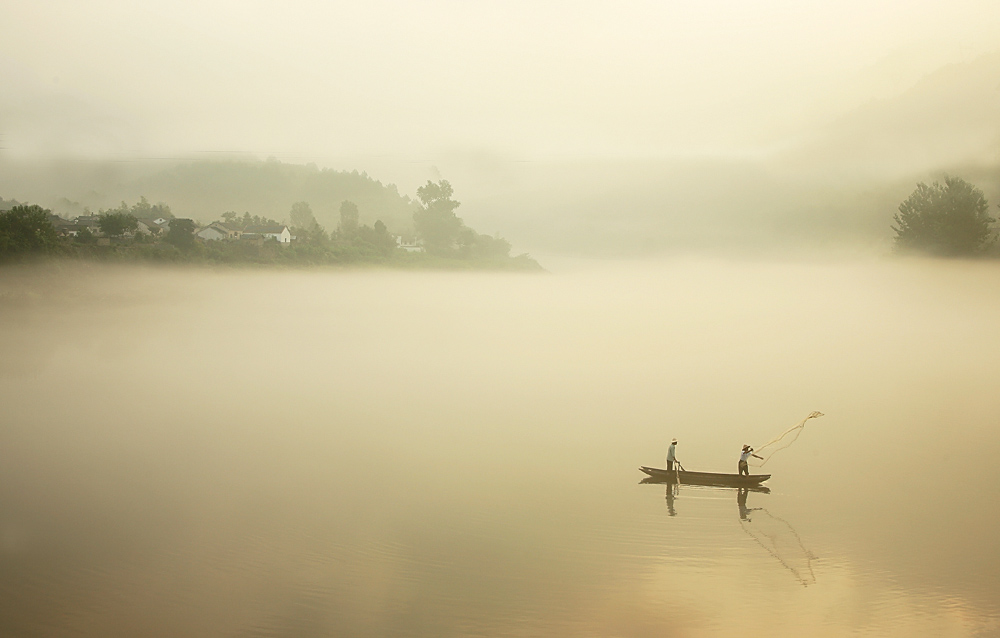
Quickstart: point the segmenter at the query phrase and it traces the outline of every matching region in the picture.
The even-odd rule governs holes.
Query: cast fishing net
[[[765,465],[775,453],[784,449],[792,445],[797,439],[806,425],[810,420],[824,416],[822,412],[814,411],[804,419],[781,434],[763,445],[755,449],[755,454],[762,457],[762,459],[749,458],[750,464],[759,467]]]

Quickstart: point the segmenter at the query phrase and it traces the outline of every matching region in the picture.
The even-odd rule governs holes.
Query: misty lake
[[[1000,486],[994,470],[1000,458],[1000,269],[992,263],[897,261],[733,261],[681,258],[663,261],[578,264],[547,275],[123,268],[70,263],[0,270],[0,636],[844,636],[1000,636]],[[671,437],[679,438],[678,457],[687,469],[734,473],[741,444],[760,445],[815,411],[826,413],[766,464],[769,492],[641,483],[640,465],[661,466]]]

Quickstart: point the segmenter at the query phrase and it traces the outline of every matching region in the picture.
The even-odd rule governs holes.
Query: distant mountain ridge
[[[618,255],[681,250],[806,249],[842,246],[878,252],[890,249],[893,214],[919,181],[931,182],[948,174],[967,179],[985,192],[995,216],[1000,202],[1000,51],[967,62],[942,66],[894,96],[872,101],[830,122],[827,126],[766,158],[692,159],[574,162],[533,167],[533,174],[520,174],[515,192],[500,192],[488,201],[469,200],[486,226],[504,221],[507,232],[554,251]]]
[[[899,177],[908,174],[949,169],[954,166],[1000,164],[1000,50],[964,63],[949,64],[928,74],[909,89],[890,98],[875,100],[837,119],[797,147],[778,158],[779,163],[811,169],[844,169],[856,174],[866,173],[872,176]]]
[[[865,104],[768,157],[578,160],[513,163],[501,170],[487,164],[468,162],[444,169],[460,194],[463,216],[474,228],[498,229],[532,252],[621,255],[690,250],[770,249],[856,245],[882,251],[890,247],[892,215],[918,182],[939,179],[946,173],[969,180],[984,191],[995,215],[1000,201],[1000,51],[933,70],[904,91]],[[293,202],[308,201],[318,221],[330,231],[338,225],[340,202],[349,199],[358,205],[363,225],[381,219],[394,234],[411,233],[416,202],[367,174],[260,160],[201,160],[158,164],[91,162],[45,170],[0,159],[0,195],[40,203],[69,218],[89,208],[117,206],[122,199],[169,203],[174,214],[208,223],[230,210],[287,221]]]

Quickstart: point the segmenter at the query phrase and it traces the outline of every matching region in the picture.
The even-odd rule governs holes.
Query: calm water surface
[[[680,260],[653,264],[604,264],[546,276],[125,269],[70,266],[4,270],[0,282],[0,636],[838,636],[1000,636],[999,484],[993,479],[1000,452],[1000,268],[988,263],[738,263]],[[679,438],[678,456],[688,469],[732,472],[742,443],[760,445],[815,410],[826,413],[767,463],[769,493],[640,483],[639,465],[661,465],[670,437]]]

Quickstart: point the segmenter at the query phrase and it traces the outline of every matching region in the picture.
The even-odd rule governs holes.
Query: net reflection
[[[764,507],[751,508],[747,506],[748,491],[740,488],[737,495],[737,502],[741,526],[744,532],[755,541],[793,575],[798,582],[804,586],[814,584],[816,580],[811,562],[817,558],[804,544],[800,535],[788,521],[773,514]]]
[[[791,574],[804,587],[815,583],[816,579],[812,563],[817,558],[805,545],[800,535],[789,521],[773,514],[766,507],[751,507],[748,502],[750,492],[769,494],[771,489],[763,486],[735,488],[739,522],[742,530]],[[682,485],[674,481],[648,477],[639,482],[643,484],[660,484],[665,486],[665,500],[668,516],[673,517],[678,515],[676,501],[681,499]],[[694,489],[728,490],[732,488],[713,488],[699,487]],[[685,485],[683,489],[692,489]]]

